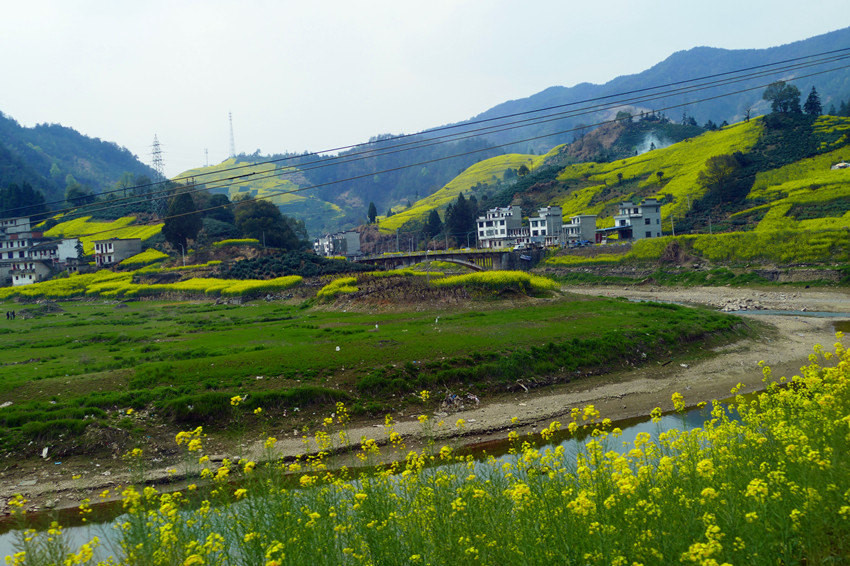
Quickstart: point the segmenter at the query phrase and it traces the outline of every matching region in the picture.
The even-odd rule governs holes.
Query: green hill
[[[850,169],[831,169],[832,165],[850,157],[850,118],[823,116],[816,119],[805,115],[770,115],[707,132],[660,149],[610,162],[568,163],[570,146],[559,146],[544,156],[511,154],[489,159],[468,168],[439,191],[391,217],[379,220],[382,233],[418,228],[432,209],[443,210],[461,191],[477,197],[481,210],[495,206],[520,205],[526,215],[539,206],[561,205],[565,221],[576,214],[596,214],[598,227],[612,226],[620,202],[654,197],[661,199],[664,232],[682,234],[754,231],[771,234],[780,231],[829,231],[850,228]],[[506,179],[504,172],[525,163],[532,171],[525,179]],[[716,163],[728,164],[727,176],[714,183],[709,174]],[[621,141],[611,140],[612,148]]]

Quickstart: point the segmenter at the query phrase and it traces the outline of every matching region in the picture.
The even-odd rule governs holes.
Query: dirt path
[[[767,361],[777,377],[794,375],[804,365],[815,344],[833,345],[835,318],[767,315],[752,311],[742,314],[745,319],[758,320],[776,328],[768,337],[748,339],[711,351],[711,356],[704,355],[663,365],[658,363],[637,369],[542,389],[490,397],[478,405],[468,401],[463,411],[431,415],[433,424],[443,420],[443,426],[435,426],[435,436],[438,443],[455,436],[455,442],[476,443],[506,436],[508,429],[522,433],[541,429],[554,419],[564,420],[572,408],[594,404],[604,416],[614,420],[647,415],[656,405],[666,410],[671,408],[671,394],[680,392],[689,404],[729,397],[731,388],[740,383],[745,384],[744,393],[762,388],[762,376],[757,364],[761,360]],[[120,460],[94,461],[88,459],[70,460],[58,465],[50,459],[8,466],[0,474],[0,513],[7,512],[6,500],[18,492],[31,501],[30,509],[73,507],[81,499],[128,482],[126,464]],[[845,320],[850,320],[850,293],[843,291],[802,290],[786,291],[722,288],[662,288],[570,287],[569,292],[606,296],[622,296],[638,300],[654,300],[706,305],[716,308],[739,304],[779,310],[802,310],[847,313]],[[422,427],[415,414],[396,415],[395,431],[403,435],[409,450],[422,440]],[[270,433],[279,439],[275,449],[278,456],[293,456],[303,453],[304,447],[300,437],[291,430]],[[181,462],[164,459],[150,463],[147,479],[156,482],[172,481],[176,475],[168,470],[182,470]],[[356,442],[365,437],[385,442],[388,431],[381,423],[363,423],[349,430],[349,437]],[[219,456],[259,458],[263,453],[261,441],[240,447],[229,447]],[[455,422],[462,417],[466,423],[461,431],[456,428]]]

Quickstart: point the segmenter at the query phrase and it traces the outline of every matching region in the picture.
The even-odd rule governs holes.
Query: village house
[[[32,231],[30,218],[0,219],[0,284],[24,285],[40,281],[57,272],[71,268],[76,270],[79,254],[79,241],[75,238],[59,240],[45,238],[41,231]]]
[[[493,249],[511,248],[517,245],[517,240],[527,237],[528,232],[522,230],[521,208],[515,205],[507,207],[501,207],[490,209],[482,216],[477,219],[478,239],[480,248]]]
[[[638,240],[646,238],[662,237],[660,204],[655,198],[646,198],[638,205],[626,200],[620,204],[619,213],[614,216],[615,227],[603,230],[604,233],[616,232],[620,240]]]
[[[360,242],[360,234],[355,231],[347,231],[330,234],[326,234],[316,239],[313,245],[314,252],[318,255],[326,257],[337,256],[343,256],[347,258],[352,258],[361,255]]]
[[[562,234],[563,241],[568,245],[585,242],[594,242],[596,233],[596,215],[578,215],[571,217],[570,222],[563,225]]]
[[[97,240],[93,242],[94,246],[94,254],[95,264],[100,267],[116,264],[123,260],[139,253],[142,252],[141,239],[137,238],[126,239],[114,238],[103,240]]]

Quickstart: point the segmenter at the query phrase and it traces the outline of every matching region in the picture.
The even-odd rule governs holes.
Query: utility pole
[[[208,153],[208,149],[206,148],[204,149],[205,157],[205,167],[208,167],[209,165]]]
[[[671,222],[672,234],[674,238],[675,236],[675,219],[673,214],[671,212]]]
[[[396,234],[396,253],[399,253],[399,230],[397,227]]]
[[[713,234],[712,227],[711,218],[710,213],[708,218],[710,234]]]

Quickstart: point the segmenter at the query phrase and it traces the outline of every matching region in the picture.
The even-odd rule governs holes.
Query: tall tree
[[[248,198],[237,202],[234,213],[236,225],[245,237],[254,238],[264,243],[268,246],[290,250],[299,249],[304,247],[307,236],[303,223],[284,216],[275,205],[265,200],[256,200]]]
[[[188,240],[196,237],[202,226],[202,219],[197,210],[191,195],[185,191],[176,195],[171,199],[162,230],[163,236],[175,249],[181,246],[181,252],[185,254],[188,244]]]
[[[0,188],[0,217],[35,217],[47,212],[44,196],[40,191],[33,189],[29,183],[24,181],[21,186],[14,183],[5,188]]]
[[[806,114],[816,117],[820,116],[822,113],[822,106],[817,92],[814,86],[813,86],[803,107]]]
[[[427,239],[430,239],[434,237],[442,231],[442,222],[436,209],[432,209],[429,215],[429,217],[423,229],[424,234]]]
[[[376,206],[374,202],[370,202],[368,210],[368,219],[370,224],[376,223],[375,222],[377,215],[377,210]]]
[[[800,91],[796,86],[787,84],[783,81],[777,81],[768,85],[763,94],[763,99],[771,102],[771,108],[773,113],[801,113],[800,100]]]

